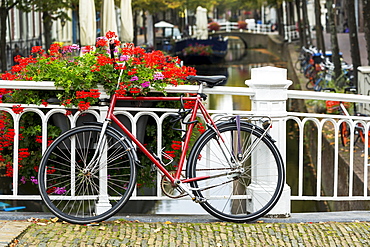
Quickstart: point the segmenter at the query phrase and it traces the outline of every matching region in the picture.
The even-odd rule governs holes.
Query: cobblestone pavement
[[[17,221],[6,221],[0,220],[0,247],[7,246],[20,234],[32,224],[31,222]]]
[[[117,220],[103,223],[83,226],[59,222],[43,221],[32,223],[26,231],[17,238],[13,245],[20,246],[366,246],[370,245],[370,222],[336,222],[314,223],[262,223],[240,224],[220,222],[200,223],[149,222]]]

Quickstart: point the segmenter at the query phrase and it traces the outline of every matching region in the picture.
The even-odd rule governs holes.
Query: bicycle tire
[[[281,195],[285,181],[285,172],[281,155],[271,139],[268,135],[263,136],[263,130],[260,129],[249,123],[241,122],[240,131],[242,150],[242,154],[249,148],[252,140],[260,140],[257,145],[250,153],[243,155],[246,160],[244,160],[239,174],[234,174],[236,170],[230,166],[240,162],[232,162],[235,158],[236,143],[237,127],[236,122],[230,122],[218,125],[219,132],[225,141],[226,146],[223,146],[215,131],[211,129],[207,130],[196,142],[193,147],[189,156],[187,175],[190,179],[197,177],[213,175],[217,173],[227,171],[228,175],[215,177],[198,181],[191,182],[191,186],[198,189],[193,190],[193,194],[197,197],[202,199],[200,205],[209,213],[215,217],[225,221],[237,222],[238,223],[251,221],[259,218],[265,215],[275,206]],[[267,163],[272,166],[270,170],[265,169]],[[208,186],[208,189],[200,189]],[[228,150],[224,149],[228,146]],[[262,169],[257,171],[257,168]]]
[[[313,79],[309,79],[306,84],[306,89],[310,90],[314,90],[315,83],[311,81],[315,80]]]
[[[295,63],[295,69],[301,72],[303,72],[303,69],[306,64],[305,58],[303,57],[299,57],[297,61]]]
[[[97,126],[82,126],[69,130],[55,140],[46,151],[42,159],[39,169],[38,177],[40,194],[47,207],[58,217],[65,221],[76,224],[84,224],[102,221],[112,216],[120,210],[129,199],[135,187],[136,181],[136,169],[134,157],[129,146],[122,137],[113,131],[107,129],[105,135],[104,149],[99,151],[99,156],[94,159],[94,154],[97,148],[97,143],[103,127]],[[85,168],[92,160],[97,162],[100,165],[94,170]]]

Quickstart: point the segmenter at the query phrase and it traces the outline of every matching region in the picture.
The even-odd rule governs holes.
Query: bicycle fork
[[[99,136],[97,146],[95,150],[95,152],[91,160],[83,170],[83,173],[93,172],[97,167],[99,164],[99,155],[101,154],[100,151],[103,150],[103,146],[106,140],[105,132],[106,132],[109,122],[107,120],[103,122],[102,130]]]

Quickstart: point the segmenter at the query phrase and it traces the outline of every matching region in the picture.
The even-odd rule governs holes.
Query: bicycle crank
[[[166,176],[162,175],[161,184],[161,188],[163,193],[167,196],[174,199],[186,196],[187,194],[185,191],[178,186],[171,183]],[[177,172],[175,171],[170,171],[169,173],[172,175],[173,175]]]

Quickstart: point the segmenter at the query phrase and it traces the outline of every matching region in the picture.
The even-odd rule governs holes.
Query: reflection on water
[[[259,67],[268,66],[284,67],[284,63],[276,56],[264,49],[255,49],[251,50],[239,49],[229,50],[229,51],[223,64],[203,65],[195,66],[198,75],[224,75],[228,77],[227,82],[223,85],[233,87],[247,87],[244,81],[250,79],[251,69]],[[208,109],[223,109],[226,107],[231,107],[236,110],[250,110],[251,108],[249,97],[241,96],[232,96],[232,100],[228,100],[223,99],[230,96],[222,95],[210,95],[207,105]],[[229,106],[223,105],[220,107],[221,102],[228,102]]]
[[[250,79],[250,72],[252,68],[267,66],[285,67],[283,62],[277,57],[271,53],[264,49],[258,49],[248,50],[236,49],[234,50],[229,50],[225,58],[225,62],[220,64],[202,65],[198,65],[194,66],[196,69],[198,75],[225,75],[228,79],[225,85],[228,86],[235,86],[239,87],[245,86],[245,80]]]

